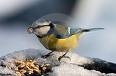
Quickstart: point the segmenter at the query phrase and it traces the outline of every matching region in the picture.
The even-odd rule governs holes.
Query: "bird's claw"
[[[70,60],[72,59],[68,56],[60,56],[58,59],[59,63],[60,62],[62,58],[69,58]]]
[[[43,55],[40,57],[45,58],[46,58],[50,56],[52,52],[47,53],[49,54]]]
[[[45,58],[46,58],[50,56],[51,55],[49,55],[45,54],[47,55],[43,55],[40,57]]]

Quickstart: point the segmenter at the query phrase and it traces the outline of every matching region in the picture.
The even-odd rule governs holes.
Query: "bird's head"
[[[28,29],[27,31],[30,33],[32,33],[39,37],[43,37],[43,36],[47,35],[50,30],[51,29],[55,26],[54,25],[51,21],[40,21],[42,22],[35,21]]]

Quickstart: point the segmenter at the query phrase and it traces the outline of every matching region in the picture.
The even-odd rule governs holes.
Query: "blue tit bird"
[[[71,49],[76,48],[79,44],[79,40],[82,34],[86,32],[94,31],[95,30],[100,30],[104,28],[92,28],[88,29],[80,28],[73,28],[66,26],[58,24],[55,24],[50,21],[39,21],[41,22],[35,21],[28,29],[27,31],[30,33],[32,33],[36,35],[41,43],[42,43],[43,46],[48,49],[52,51],[46,55],[43,56],[46,57],[50,56],[51,53],[55,51],[60,52],[65,52],[63,55],[58,58],[59,62],[61,59],[62,58],[67,56],[65,56],[70,50]]]

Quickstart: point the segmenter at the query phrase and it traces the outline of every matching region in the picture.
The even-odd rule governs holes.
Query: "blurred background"
[[[101,31],[97,31],[88,33],[81,38],[79,47],[76,49],[75,49],[77,53],[83,56],[87,56],[92,57],[99,58],[116,63],[116,18],[116,8],[115,10],[116,5],[116,1],[114,0],[0,0],[0,56],[1,56],[5,55],[14,51],[18,51],[30,48],[43,49],[45,49],[39,42],[36,36],[32,35],[33,34],[28,34],[26,30],[31,23],[36,20],[46,15],[57,13],[59,13],[64,15],[66,15],[62,17],[70,16],[72,19],[69,21],[68,22],[69,25],[76,28],[81,27],[86,28],[97,27],[101,27],[105,28],[105,29]]]

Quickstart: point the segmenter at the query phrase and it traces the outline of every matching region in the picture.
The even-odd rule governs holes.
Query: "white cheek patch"
[[[41,36],[47,34],[50,29],[50,26],[45,26],[40,28],[39,28],[35,30],[36,34],[40,35]]]

